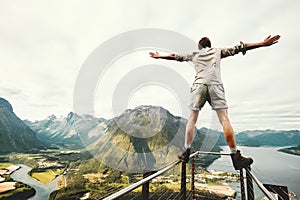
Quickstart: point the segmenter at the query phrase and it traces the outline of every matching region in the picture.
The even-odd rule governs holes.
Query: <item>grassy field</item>
[[[44,184],[48,183],[55,179],[57,175],[60,175],[61,174],[60,170],[59,172],[51,170],[47,170],[43,172],[33,172],[31,176],[38,181]]]
[[[0,163],[0,169],[3,168],[5,169],[6,168],[12,165],[13,164],[7,163]]]

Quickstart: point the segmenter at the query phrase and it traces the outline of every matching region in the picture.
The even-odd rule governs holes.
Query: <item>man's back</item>
[[[211,85],[214,84],[222,84],[220,69],[221,51],[220,49],[205,47],[207,48],[203,48],[197,52],[194,52],[192,58],[191,62],[192,60],[196,73],[194,83],[198,83]]]

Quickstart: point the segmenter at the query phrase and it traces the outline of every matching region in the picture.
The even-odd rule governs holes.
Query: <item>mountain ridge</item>
[[[274,130],[269,129],[265,130],[250,130],[239,132],[236,136],[237,143],[238,143],[245,146],[287,146],[299,145],[300,143],[300,131],[298,130]]]
[[[25,123],[33,129],[36,133],[39,139],[45,142],[51,143],[55,143],[65,145],[72,148],[80,148],[84,147],[82,140],[92,129],[96,127],[103,122],[107,121],[102,118],[97,118],[90,115],[79,115],[71,111],[66,117],[58,117],[52,114],[43,120],[37,120],[33,122],[26,120]]]
[[[43,146],[43,145],[37,138],[35,132],[31,129],[13,112],[13,108],[11,104],[5,99],[0,97],[0,153],[21,152],[25,152],[34,150]]]
[[[144,134],[146,138],[149,131],[143,127],[151,126],[154,129],[160,129],[159,121],[153,121],[152,124],[143,116],[127,119],[122,119],[122,116],[127,115],[136,110],[149,107],[150,108],[156,108],[153,106],[142,105],[135,108],[125,110],[120,116],[109,119],[99,118],[89,115],[79,115],[70,111],[67,117],[58,117],[52,114],[43,120],[37,120],[31,123],[28,119],[23,121],[36,132],[39,139],[46,141],[50,139],[51,142],[72,143],[81,147],[90,145],[91,139],[87,140],[88,135],[95,135],[94,139],[98,138],[102,136],[105,128],[109,128],[112,123],[117,120],[125,130],[131,127],[131,130],[127,130],[129,134],[134,135],[135,133],[134,126],[139,127],[139,134]],[[261,130],[249,130],[241,131],[235,134],[237,143],[238,145],[249,146],[291,146],[300,144],[300,130],[275,130],[269,129]],[[196,130],[204,133],[208,132],[217,134],[220,138],[213,137],[218,140],[217,145],[227,145],[223,133],[203,127]],[[186,119],[179,116],[174,116],[167,110],[158,106],[158,108],[163,112],[173,116],[175,118],[186,120]],[[73,123],[77,124],[77,130],[71,128]],[[61,123],[56,126],[55,123]],[[167,120],[165,119],[156,119],[159,120]],[[88,125],[90,119],[91,124]],[[79,127],[83,125],[83,129]],[[98,135],[100,131],[102,135]],[[139,135],[139,137],[145,137],[140,135]],[[79,121],[85,121],[80,123]],[[71,123],[68,126],[67,123]]]

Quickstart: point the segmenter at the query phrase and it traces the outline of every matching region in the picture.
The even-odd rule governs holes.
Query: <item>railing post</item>
[[[241,200],[246,200],[245,193],[245,189],[244,176],[243,169],[241,169],[240,172],[240,181],[241,195]]]
[[[195,159],[196,158],[192,157],[192,169],[191,176],[192,174],[191,181],[191,200],[194,200],[195,198],[195,186],[194,182],[195,170]]]
[[[251,172],[251,167],[249,167],[251,166],[247,167],[246,174],[247,190],[247,199],[250,200],[254,200],[254,196],[253,185],[252,178],[249,172]]]
[[[149,198],[149,182],[151,181],[149,181],[143,184],[142,185],[142,199],[144,200],[148,200]],[[153,174],[155,172],[149,171],[148,172],[144,172],[143,177],[143,179]]]
[[[180,200],[186,200],[186,163],[182,162],[181,175],[181,185],[180,196]]]

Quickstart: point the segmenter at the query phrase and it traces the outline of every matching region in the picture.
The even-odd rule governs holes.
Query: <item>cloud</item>
[[[2,96],[14,96],[19,95],[23,92],[19,89],[15,88],[10,88],[0,87],[0,90],[2,94]]]
[[[207,1],[203,2],[195,1],[178,1],[171,6],[169,1],[134,1],[130,3],[121,1],[109,1],[104,4],[99,1],[45,1],[41,2],[33,1],[0,1],[0,55],[1,77],[0,95],[10,100],[20,117],[32,119],[43,118],[51,114],[64,115],[72,110],[73,92],[76,79],[82,64],[91,52],[105,41],[120,33],[141,28],[159,28],[171,30],[182,34],[196,41],[205,35],[212,39],[213,46],[220,47],[232,46],[240,41],[251,42],[259,41],[269,34],[281,34],[282,38],[277,45],[248,52],[245,56],[240,55],[222,60],[222,74],[232,120],[238,130],[259,128],[300,129],[299,117],[300,109],[298,102],[300,95],[299,89],[300,83],[298,78],[300,61],[298,55],[300,27],[296,24],[300,19],[298,12],[300,3],[295,1],[284,2],[279,0],[272,1],[271,7],[269,2],[253,1]],[[112,111],[108,107],[114,87],[123,76],[135,67],[145,64],[153,63],[171,67],[185,78],[190,84],[193,80],[193,70],[188,63],[178,63],[160,60],[151,60],[145,52],[141,51],[118,60],[115,67],[111,68],[108,75],[101,80],[110,84],[103,96],[96,92],[95,99],[102,98],[96,102],[96,107],[103,107],[98,112],[105,116],[112,116]],[[143,102],[143,98],[150,99],[149,93],[155,93],[155,87],[146,87],[142,90],[136,91],[131,101],[132,106]],[[160,95],[155,100],[164,104],[171,102],[174,112],[179,109],[172,95]],[[209,125],[212,115],[208,105],[201,114],[200,127],[202,119]],[[123,45],[131,45],[133,41],[124,41]],[[162,88],[156,88],[160,94]]]

